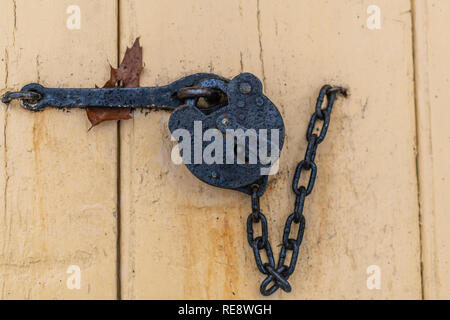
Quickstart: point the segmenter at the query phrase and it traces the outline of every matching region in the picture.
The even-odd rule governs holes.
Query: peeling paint
[[[39,53],[36,57],[36,73],[37,83],[40,83],[40,58]]]
[[[260,0],[257,0],[257,13],[256,11],[257,19],[258,39],[259,43],[260,53],[260,58],[262,77],[263,86],[267,91],[266,79],[264,61],[263,49],[262,40],[261,20],[260,4]]]
[[[5,48],[5,80],[4,79],[5,88],[8,88],[9,72],[9,55],[8,50],[9,49]]]
[[[13,0],[13,12],[14,20],[13,37],[13,47],[15,47],[16,38],[17,24],[17,5],[16,0]]]

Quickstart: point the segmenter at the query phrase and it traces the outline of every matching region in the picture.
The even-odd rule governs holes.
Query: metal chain
[[[268,237],[268,228],[267,219],[260,209],[260,198],[258,194],[259,185],[252,186],[252,193],[251,197],[252,211],[247,220],[247,232],[248,242],[253,250],[256,264],[260,272],[268,277],[261,283],[260,290],[262,295],[267,296],[271,295],[280,288],[286,292],[291,292],[291,286],[288,280],[295,270],[299,253],[299,249],[303,238],[305,227],[305,218],[303,214],[304,203],[307,196],[311,194],[314,186],[317,174],[317,167],[314,161],[318,146],[324,141],[329,125],[331,112],[338,93],[346,96],[346,91],[339,87],[333,88],[328,85],[324,85],[321,90],[316,105],[316,111],[312,116],[308,127],[306,136],[308,144],[304,160],[300,161],[295,172],[292,185],[292,189],[296,196],[294,210],[292,214],[287,218],[283,233],[283,239],[278,261],[276,267],[272,249]],[[310,171],[309,181],[307,186],[298,186],[301,175],[303,171]],[[261,224],[261,236],[254,238],[254,224]],[[293,224],[299,225],[296,238],[289,238]],[[314,133],[314,129],[319,121],[323,121],[319,135]],[[291,260],[289,265],[285,264],[288,251],[292,251]],[[262,250],[267,255],[268,262],[264,263],[261,254]],[[326,108],[322,108],[326,96],[327,104]],[[268,287],[273,282],[272,286]]]

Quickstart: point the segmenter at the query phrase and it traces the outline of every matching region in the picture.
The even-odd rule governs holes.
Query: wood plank
[[[263,79],[265,92],[280,109],[286,124],[287,136],[278,174],[272,178],[271,184],[262,200],[262,209],[269,218],[271,243],[277,252],[285,219],[292,210],[294,199],[290,186],[296,164],[303,157],[306,146],[305,133],[318,91],[324,83],[343,85],[350,89],[351,97],[336,104],[327,140],[321,145],[317,160],[319,171],[314,193],[307,199],[306,212],[307,228],[296,273],[291,277],[292,294],[277,293],[275,299],[331,298],[421,298],[419,228],[415,157],[415,131],[411,19],[410,1],[377,1],[382,9],[382,30],[368,30],[366,25],[368,1],[347,1],[345,6],[336,1],[283,1],[283,6],[275,1],[172,1],[170,6],[159,1],[139,1],[123,0],[121,4],[121,48],[130,45],[136,36],[140,36],[144,49],[145,71],[142,78],[142,85],[161,85],[193,72],[210,71],[230,78],[242,71],[252,72]],[[137,113],[133,121],[122,123],[121,138],[122,207],[121,216],[122,285],[124,298],[260,298],[259,284],[264,278],[258,272],[246,241],[245,222],[251,208],[248,196],[207,186],[191,175],[186,168],[172,164],[170,155],[173,144],[167,126],[169,115],[164,113]],[[382,271],[381,290],[368,290],[366,269],[371,265],[378,265]]]
[[[0,113],[2,130],[1,149],[0,244],[0,298],[5,299],[49,299],[116,298],[116,276],[117,146],[117,129],[115,123],[104,124],[88,132],[89,123],[83,110],[74,110],[69,113],[55,110],[33,113],[22,109],[17,102],[7,107],[1,104]],[[17,90],[29,82],[38,82],[45,86],[58,87],[90,87],[103,84],[109,75],[108,62],[115,64],[117,59],[117,8],[115,2],[106,0],[97,1],[81,0],[75,2],[81,8],[81,30],[70,30],[65,26],[69,15],[66,11],[73,1],[40,0],[36,1],[4,0],[0,11],[1,49],[1,94],[8,90]],[[69,276],[66,272],[70,265],[80,266],[81,290],[69,290],[65,283]]]
[[[418,154],[421,216],[424,299],[450,299],[450,221],[447,216],[450,211],[449,191],[450,187],[450,168],[449,164],[450,150],[450,127],[448,123],[450,112],[448,105],[450,94],[448,89],[450,64],[448,57],[450,50],[450,45],[447,38],[443,33],[450,25],[448,18],[450,11],[450,3],[446,1],[430,0],[432,1],[414,1],[415,33],[415,52],[417,104]]]

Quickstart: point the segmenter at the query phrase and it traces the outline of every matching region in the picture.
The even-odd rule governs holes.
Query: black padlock
[[[182,157],[185,164],[194,175],[201,180],[213,186],[238,190],[251,195],[251,186],[255,184],[265,186],[270,168],[278,159],[283,146],[285,129],[282,117],[275,105],[262,93],[262,85],[259,79],[248,73],[239,75],[230,81],[222,79],[205,79],[196,84],[194,88],[218,89],[226,95],[226,101],[212,108],[198,108],[196,99],[187,99],[186,104],[177,108],[172,114],[169,121],[169,128],[176,139],[189,139],[180,143],[184,145]],[[218,147],[213,151],[221,154],[214,154],[214,161],[204,161],[204,152],[213,144]]]

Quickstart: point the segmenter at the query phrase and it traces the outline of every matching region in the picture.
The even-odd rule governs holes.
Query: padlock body
[[[194,104],[181,106],[172,113],[169,122],[169,128],[174,138],[178,141],[182,159],[189,170],[199,179],[213,186],[231,189],[241,189],[259,181],[265,176],[269,174],[271,168],[276,165],[283,146],[285,131],[283,120],[280,113],[276,107],[262,92],[261,82],[253,75],[246,73],[236,77],[221,88],[227,95],[227,104],[211,113],[203,111]]]

